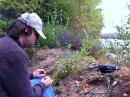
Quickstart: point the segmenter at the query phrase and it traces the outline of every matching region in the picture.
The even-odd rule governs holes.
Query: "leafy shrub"
[[[10,20],[6,19],[0,19],[0,35],[3,35],[5,31]]]
[[[18,15],[15,9],[11,7],[7,7],[9,8],[1,8],[0,10],[1,18],[16,18]]]
[[[84,53],[88,55],[91,55],[93,51],[93,47],[95,46],[98,41],[98,38],[94,38],[98,36],[94,36],[90,34],[91,35],[88,35],[84,38],[83,43],[83,45],[81,49],[83,52]]]
[[[91,33],[95,32],[96,33],[100,33],[100,31],[102,28],[103,23],[102,20],[101,10],[97,8],[98,4],[102,1],[100,0],[81,0],[83,1],[75,0],[39,0],[1,0],[0,3],[0,9],[9,9],[5,11],[8,12],[10,12],[11,18],[13,14],[14,16],[18,13],[22,13],[27,11],[30,12],[37,12],[40,16],[44,22],[45,24],[49,21],[51,24],[55,19],[55,25],[65,25],[68,23],[70,29],[76,30],[80,30],[81,33],[86,32]],[[69,17],[69,22],[67,22],[68,20]],[[54,18],[51,17],[54,16]],[[9,11],[10,10],[12,11]],[[57,21],[59,22],[56,22]]]
[[[45,35],[47,39],[44,39],[40,38],[39,41],[39,46],[42,47],[51,47],[51,48],[55,47],[59,47],[60,45],[58,39],[60,32],[63,31],[64,27],[63,29],[62,26],[57,26],[59,25],[55,26],[52,24],[48,23],[48,25],[47,23],[43,29],[44,31],[43,32]]]
[[[102,0],[81,0],[83,1],[77,0],[18,0],[1,0],[0,3],[0,8],[3,12],[5,9],[6,13],[5,16],[7,16],[7,15],[12,18],[16,17],[19,13],[28,12],[37,12],[37,14],[41,17],[44,22],[44,27],[45,25],[44,31],[47,38],[46,40],[40,39],[39,40],[39,45],[40,43],[41,47],[46,46],[52,47],[59,46],[58,38],[61,32],[66,32],[64,31],[72,32],[76,35],[80,34],[81,35],[82,35],[81,39],[85,38],[85,34],[92,33],[100,33],[100,31],[102,28],[102,19],[101,10],[97,8],[97,6],[100,2]],[[75,37],[71,39],[71,44],[73,49],[79,49],[81,45],[80,40],[77,36],[73,36]],[[76,34],[73,32],[79,32],[80,33]],[[49,24],[49,28],[48,26]]]
[[[53,74],[53,78],[56,79],[62,79],[66,77],[71,71],[71,64],[68,63],[68,60],[63,58],[64,59],[59,60],[63,62],[60,63],[60,65],[57,66],[56,69]],[[61,63],[62,63],[63,64],[61,64]]]
[[[50,33],[46,34],[47,39],[44,39],[40,37],[39,39],[39,43],[40,47],[47,47],[52,48],[57,47],[57,37],[54,32],[48,32]]]

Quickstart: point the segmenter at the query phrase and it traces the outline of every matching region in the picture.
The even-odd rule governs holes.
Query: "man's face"
[[[36,43],[37,39],[36,35],[33,33],[31,35],[27,36],[23,36],[23,47],[30,47],[34,45]]]

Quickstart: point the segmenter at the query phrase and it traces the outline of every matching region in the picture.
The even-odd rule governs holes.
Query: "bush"
[[[0,9],[5,10],[6,16],[8,15],[9,16],[13,18],[13,16],[18,16],[15,14],[20,13],[22,13],[27,11],[30,12],[37,12],[37,14],[41,17],[45,24],[49,21],[51,24],[54,20],[55,25],[66,25],[68,22],[69,28],[69,29],[76,30],[80,30],[80,32],[84,34],[83,32],[91,33],[95,32],[96,33],[100,33],[100,31],[102,28],[103,24],[102,19],[103,19],[101,14],[101,10],[97,8],[98,4],[100,4],[101,0],[81,0],[83,1],[75,0],[38,0],[1,0],[0,3]],[[55,16],[54,17],[54,18],[51,17]],[[68,21],[69,18],[69,23]],[[56,22],[57,21],[59,22]]]
[[[18,0],[1,0],[0,3],[0,10],[1,10],[0,14],[1,14],[6,17],[7,15],[8,17],[6,18],[10,18],[14,19],[14,17],[17,17],[19,13],[28,12],[37,12],[37,13],[42,19],[43,22],[44,20],[44,32],[47,37],[47,40],[39,39],[39,43],[41,47],[46,46],[51,47],[55,47],[59,46],[58,38],[61,32],[67,32],[65,31],[72,32],[73,32],[72,39],[68,40],[72,42],[68,42],[66,43],[70,45],[67,47],[71,47],[76,50],[80,48],[81,44],[81,40],[79,39],[84,39],[86,34],[95,33],[100,33],[103,23],[102,24],[102,19],[101,10],[97,8],[97,7],[101,0],[81,0],[83,1],[75,0]],[[74,34],[76,35],[80,35],[80,38],[76,37],[78,36],[73,36]],[[73,33],[75,32],[79,32],[77,34]],[[2,12],[6,11],[5,12],[5,13]]]
[[[0,35],[6,34],[4,33],[6,29],[9,22],[9,20],[7,19],[0,19]]]
[[[1,18],[16,18],[18,15],[15,9],[11,7],[7,7],[9,8],[1,8],[0,10]]]
[[[59,63],[58,62],[55,70],[53,74],[53,78],[56,79],[63,79],[67,76],[68,76],[71,71],[71,64],[69,64],[67,59],[64,58],[60,60]]]
[[[51,33],[46,34],[47,39],[44,39],[40,37],[39,40],[39,46],[42,47],[47,47],[52,48],[57,47],[57,37],[54,32],[49,32]]]

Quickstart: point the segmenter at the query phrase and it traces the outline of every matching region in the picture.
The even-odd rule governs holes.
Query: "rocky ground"
[[[94,61],[94,62],[89,59],[85,60],[86,61],[80,60],[83,62],[81,62],[86,68],[79,72],[75,74],[70,74],[62,78],[55,80],[54,84],[53,85],[55,90],[56,96],[57,97],[130,97],[130,71],[127,67],[121,66],[117,66],[121,69],[117,71],[112,73],[103,74],[99,72],[89,72],[87,68],[91,67],[89,66],[94,66],[100,63],[96,61]],[[30,59],[30,71],[32,71],[35,69],[39,68],[43,68],[47,71],[48,75],[53,73],[56,70],[57,64],[62,58],[70,58],[71,61],[71,59],[70,55],[73,54],[72,52],[68,50],[63,48],[58,48],[60,49],[44,49],[46,50],[41,49],[35,52]]]

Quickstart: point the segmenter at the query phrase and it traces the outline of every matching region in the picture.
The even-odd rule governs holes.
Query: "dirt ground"
[[[89,72],[88,69],[83,70],[79,72],[75,75],[77,76],[69,75],[67,76],[63,79],[58,79],[58,82],[53,85],[55,91],[56,97],[130,97],[130,71],[127,67],[121,66],[117,66],[121,69],[117,71],[112,73],[103,74],[99,72]],[[44,68],[47,72],[49,74],[55,70],[56,66],[57,65],[55,65],[60,58],[69,57],[70,51],[66,49],[62,48],[58,48],[60,49],[41,49],[34,53],[31,59],[30,60],[30,70],[32,71],[38,68]],[[89,64],[89,66],[93,66],[93,65],[93,64]],[[100,63],[98,63],[98,62],[94,64],[95,65]]]

